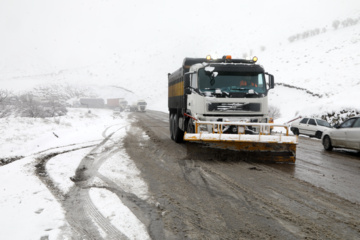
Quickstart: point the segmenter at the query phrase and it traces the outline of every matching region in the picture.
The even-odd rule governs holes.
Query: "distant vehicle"
[[[128,102],[123,98],[114,98],[110,99],[107,99],[107,107],[111,108],[115,108],[121,110],[119,111],[124,111],[126,107],[128,104]]]
[[[125,110],[128,105],[128,103],[124,98],[120,98],[119,101],[120,110],[123,111]]]
[[[132,112],[145,112],[147,104],[144,100],[139,100],[139,101],[132,103],[129,107],[129,111]]]
[[[322,142],[325,150],[330,151],[335,147],[342,148],[352,149],[360,151],[360,115],[350,118],[339,125],[334,127],[333,129],[329,129],[323,133]]]
[[[313,136],[319,139],[321,139],[323,132],[331,128],[331,125],[327,122],[325,120],[313,118],[303,118],[298,121],[292,123],[291,126],[290,130],[295,134],[293,135],[297,135],[301,134],[309,136]]]
[[[139,100],[137,103],[137,111],[144,112],[145,112],[145,111],[147,104],[144,100]]]
[[[121,111],[123,111],[119,108],[114,108],[113,111],[113,116],[115,117],[116,116],[120,116],[121,115]]]
[[[80,105],[81,107],[92,108],[104,108],[105,106],[105,104],[104,99],[98,98],[81,98],[80,101]]]

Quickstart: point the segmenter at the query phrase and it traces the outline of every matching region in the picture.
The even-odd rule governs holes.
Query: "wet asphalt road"
[[[151,196],[158,202],[158,213],[160,217],[155,219],[164,228],[149,233],[155,239],[300,239],[360,239],[360,233],[360,192],[360,158],[358,153],[341,150],[325,153],[319,140],[301,136],[297,148],[297,159],[295,164],[278,164],[253,162],[251,156],[229,151],[217,150],[204,147],[200,144],[186,143],[178,144],[170,140],[168,117],[166,113],[148,111],[144,113],[134,113],[129,116],[135,120],[125,139],[126,151],[142,173],[143,179],[147,182]],[[145,131],[148,138],[142,137]]]
[[[313,185],[324,189],[348,200],[352,202],[360,203],[360,154],[356,151],[341,149],[335,149],[329,152],[324,150],[320,140],[311,138],[304,136],[300,136],[297,148],[297,157],[295,165],[287,165],[287,166],[279,164],[272,165],[272,167],[301,180],[305,181]]]
[[[265,167],[269,167],[279,171],[297,179],[305,181],[313,185],[324,189],[348,200],[352,202],[360,203],[360,153],[352,150],[339,149],[335,149],[332,151],[325,151],[321,143],[321,140],[300,135],[297,147],[297,155],[295,164],[258,164],[258,166]],[[168,127],[165,123],[168,123],[168,115],[165,113],[149,111],[144,114],[148,118],[157,119],[163,123],[163,129],[158,131],[159,137],[166,139],[169,138]],[[141,112],[139,117],[142,117]]]

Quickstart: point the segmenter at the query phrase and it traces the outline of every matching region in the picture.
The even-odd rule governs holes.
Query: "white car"
[[[340,125],[323,133],[322,142],[325,150],[331,151],[335,147],[343,148],[352,149],[360,151],[360,115],[350,118],[344,122]]]
[[[331,125],[327,122],[325,120],[313,118],[302,118],[302,119],[291,124],[291,128],[290,129],[294,134],[295,135],[304,134],[302,135],[314,136],[319,139],[321,139],[323,132],[331,128]]]

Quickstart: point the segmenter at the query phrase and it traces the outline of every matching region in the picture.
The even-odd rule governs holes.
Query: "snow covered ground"
[[[50,159],[46,166],[46,171],[59,190],[66,194],[74,186],[74,182],[70,180],[82,159],[92,150],[94,145],[98,144],[106,137],[113,133],[111,138],[121,145],[122,139],[126,133],[126,128],[129,123],[124,112],[122,117],[113,117],[111,110],[93,109],[70,109],[67,116],[51,119],[14,118],[0,119],[0,126],[1,132],[0,145],[1,159],[5,161],[16,155],[21,159],[0,167],[0,190],[1,194],[0,203],[0,239],[38,239],[42,237],[50,239],[70,239],[68,232],[69,225],[66,220],[64,211],[59,202],[39,178],[36,172],[36,166],[42,156],[52,153],[62,153]],[[101,214],[110,220],[114,226],[131,239],[149,239],[146,228],[121,201],[118,197],[111,192],[103,188],[96,188],[90,190],[90,197],[97,208],[101,210]],[[101,167],[99,172],[116,182],[122,182],[121,188],[130,192],[144,200],[151,201],[148,196],[146,183],[139,176],[140,172],[129,158],[123,149],[115,156],[109,159]],[[94,184],[101,184],[101,179],[94,179]],[[106,233],[101,234],[106,238]]]

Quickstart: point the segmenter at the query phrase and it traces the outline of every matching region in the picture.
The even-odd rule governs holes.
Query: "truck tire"
[[[174,128],[173,124],[174,126],[173,121],[174,123],[173,118],[173,114],[170,114],[169,117],[169,124],[170,136],[173,141],[174,139],[174,130],[172,129]]]
[[[177,115],[178,114],[174,114],[173,120],[174,124],[173,124],[174,140],[175,142],[179,143],[183,142],[184,133],[185,132],[180,129],[178,124],[179,122]]]
[[[325,136],[323,140],[323,145],[325,150],[327,151],[331,151],[333,148],[332,143],[331,145],[331,140],[329,136]]]
[[[322,135],[322,132],[321,131],[317,131],[315,134],[315,136],[316,138],[321,139]]]

